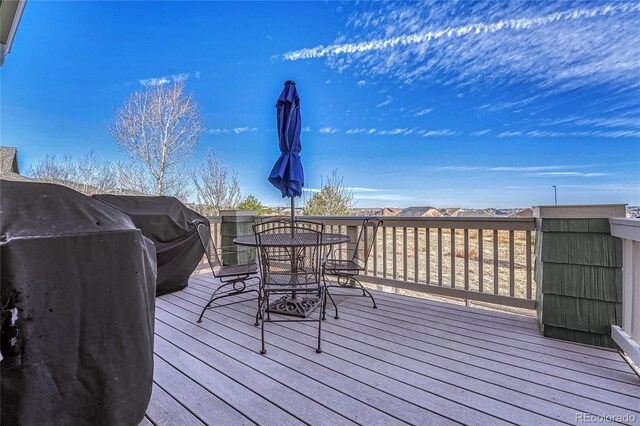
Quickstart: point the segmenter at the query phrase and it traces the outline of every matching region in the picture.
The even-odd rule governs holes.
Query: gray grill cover
[[[209,226],[208,219],[188,208],[176,198],[165,196],[124,196],[101,194],[92,196],[93,198],[125,213],[130,217],[135,226],[139,228],[145,236],[153,241],[156,246],[157,274],[156,296],[180,290],[186,287],[190,276],[200,262],[204,254],[204,250],[198,236],[197,229],[194,223],[205,223]]]
[[[136,424],[142,420],[151,395],[153,372],[153,343],[156,269],[154,245],[137,230],[127,215],[63,186],[49,184],[0,181],[0,248],[2,303],[1,419],[3,424]]]

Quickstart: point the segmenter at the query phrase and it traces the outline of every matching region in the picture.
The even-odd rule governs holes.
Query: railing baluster
[[[384,227],[382,229],[383,233],[383,237],[382,241],[383,247],[382,246],[383,253],[382,251],[383,257],[383,277],[387,279],[387,229],[388,228]]]
[[[368,240],[369,238],[368,231],[367,227],[358,227],[361,229],[357,232],[361,232],[365,235],[363,235],[365,243],[365,247],[368,247]],[[370,266],[368,262],[368,259],[365,259],[366,264],[367,262],[367,267],[369,268]],[[368,275],[368,269],[363,272],[366,275]],[[354,249],[357,250],[357,247]]]
[[[426,259],[426,275],[425,280],[426,284],[431,284],[431,276],[430,253],[430,228],[426,228],[425,231],[425,235],[426,253],[425,252]]]
[[[378,258],[377,254],[378,250],[378,233],[374,236],[373,251],[373,275],[377,277],[378,265]],[[384,230],[380,227],[380,231]]]
[[[515,249],[514,247],[515,243],[514,238],[515,240],[515,235],[514,230],[510,230],[509,233],[509,274],[510,296],[514,297],[515,293]]]
[[[469,230],[465,228],[464,231],[464,269],[464,278],[465,282],[464,284],[465,290],[469,290]]]
[[[455,249],[456,251],[455,244],[455,229],[451,228],[450,231],[450,237],[451,255],[451,259],[450,261],[451,265],[450,278],[451,288],[455,288],[456,277],[455,272],[455,262],[456,256]]]
[[[531,231],[526,231],[526,235],[525,239],[526,249],[525,248],[526,254],[526,298],[531,300],[532,296],[532,267],[531,244]]]
[[[442,268],[442,228],[438,228],[438,285],[441,286],[443,285]]]
[[[481,294],[483,291],[483,281],[484,271],[483,248],[483,230],[479,228],[478,233],[478,286],[479,284],[478,290]]]
[[[494,270],[493,275],[494,273],[494,294],[499,294],[499,286],[498,265],[499,267],[498,258],[498,230],[493,230],[493,249],[494,253],[493,254]]]
[[[413,229],[414,243],[413,242],[414,248],[414,280],[417,284],[419,281],[419,256],[418,243],[419,245],[418,238],[418,228],[414,227]]]
[[[398,278],[397,269],[397,229],[396,227],[392,227],[392,265],[393,279],[397,279]]]
[[[343,257],[345,245],[341,245],[339,252],[339,259],[342,260],[343,260]],[[339,225],[338,228],[338,232],[342,234],[343,232],[343,226]]]
[[[407,252],[407,228],[403,226],[402,230],[403,238],[403,277],[404,281],[407,281],[408,276],[407,265],[407,257],[408,259]]]

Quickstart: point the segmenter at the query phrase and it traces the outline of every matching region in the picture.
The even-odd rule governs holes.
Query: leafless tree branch
[[[160,85],[132,94],[117,111],[114,125],[108,129],[122,150],[134,161],[143,165],[153,181],[153,192],[157,195],[179,195],[185,198],[188,194],[188,185],[180,181],[180,169],[191,155],[204,131],[204,126],[199,107],[191,94],[185,94],[184,82],[177,81],[172,86]]]

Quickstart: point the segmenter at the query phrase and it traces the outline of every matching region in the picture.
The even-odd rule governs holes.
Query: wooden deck
[[[266,323],[268,355],[260,355],[260,329],[252,324],[257,302],[248,300],[231,306],[209,310],[201,324],[195,323],[201,308],[207,302],[214,284],[211,275],[192,277],[189,287],[183,291],[158,298],[156,307],[154,391],[144,424],[167,425],[316,424],[337,425],[346,424],[383,425],[402,424],[528,424],[580,423],[579,413],[620,417],[622,423],[640,424],[640,379],[616,352],[540,337],[535,319],[374,291],[379,308],[374,310],[366,298],[336,296],[342,313],[338,321],[329,315],[323,325],[323,354],[315,353],[315,323]]]

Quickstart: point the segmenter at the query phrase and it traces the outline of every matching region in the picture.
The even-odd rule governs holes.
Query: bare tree
[[[212,214],[218,214],[220,209],[228,209],[237,207],[241,199],[241,194],[236,171],[229,171],[224,161],[219,159],[215,152],[208,152],[205,159],[193,173],[192,178],[197,191],[198,202],[204,204],[211,206],[213,209]]]
[[[174,181],[177,176],[174,172],[180,168],[192,153],[204,129],[199,106],[190,94],[185,94],[184,82],[178,81],[171,85],[157,85],[143,91],[136,92],[128,98],[117,112],[114,125],[108,129],[123,151],[127,153],[132,160],[143,163],[153,179],[155,195],[175,195],[176,187],[181,186]]]
[[[133,194],[146,195],[153,192],[153,184],[145,167],[141,164],[122,161],[117,161],[114,165],[116,185],[113,192],[117,194]]]
[[[319,192],[316,192],[309,196],[309,192],[305,192],[303,211],[304,215],[348,216],[350,214],[349,210],[354,207],[355,203],[353,200],[353,191],[349,188],[345,188],[343,182],[343,177],[338,176],[337,169],[332,171],[332,175],[325,180],[321,177],[321,188]]]
[[[59,157],[47,154],[43,159],[35,163],[27,170],[26,175],[48,183],[55,183],[74,182],[77,177],[77,170],[76,165],[71,156],[66,155]]]
[[[84,155],[80,161],[76,163],[75,168],[77,174],[75,180],[80,187],[76,189],[84,194],[98,192],[111,192],[115,189],[116,183],[116,176],[114,164],[108,161],[102,161],[95,156],[93,151]]]
[[[44,182],[60,184],[70,187],[85,194],[112,192],[116,186],[116,172],[113,162],[99,160],[91,150],[79,160],[67,155],[60,157],[56,157],[56,155],[46,155],[45,158],[34,164],[27,170],[27,175]]]

